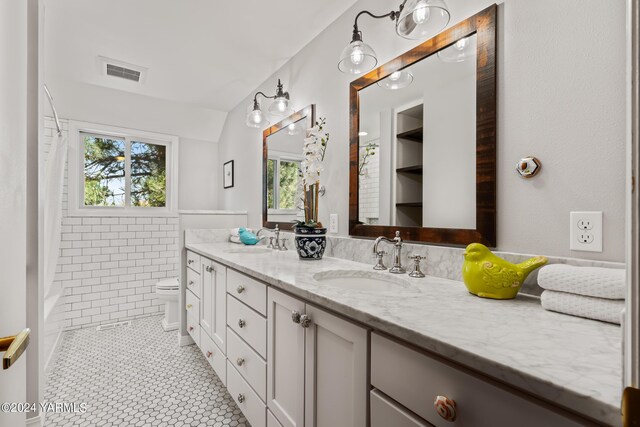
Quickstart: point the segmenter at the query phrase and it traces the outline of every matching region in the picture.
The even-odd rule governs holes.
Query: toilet
[[[156,283],[156,293],[159,299],[165,303],[165,315],[162,321],[162,326],[165,331],[170,331],[178,329],[179,322],[178,315],[178,307],[179,285],[178,278],[175,277],[162,280]]]

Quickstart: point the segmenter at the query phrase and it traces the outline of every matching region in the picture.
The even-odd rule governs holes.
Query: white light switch
[[[338,214],[330,214],[329,229],[329,233],[338,233]]]
[[[603,213],[598,211],[596,212],[570,212],[570,250],[581,251],[602,252],[603,230]]]

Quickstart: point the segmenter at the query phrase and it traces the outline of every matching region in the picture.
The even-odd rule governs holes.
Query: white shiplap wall
[[[164,278],[177,276],[178,250],[178,217],[119,217],[115,216],[91,217],[67,217],[67,182],[65,173],[63,204],[62,237],[60,253],[54,286],[62,286],[63,295],[56,310],[59,314],[61,328],[70,329],[120,321],[157,313],[164,307],[155,296],[155,283]],[[55,133],[55,125],[52,119],[46,117],[44,149],[45,156]],[[62,120],[65,135],[69,122]]]

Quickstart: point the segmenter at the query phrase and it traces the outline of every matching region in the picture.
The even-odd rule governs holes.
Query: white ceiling
[[[248,0],[244,1],[194,0],[48,0],[45,7],[45,79],[96,85],[186,104],[223,111],[231,109],[353,4],[356,0]],[[148,68],[145,83],[139,84],[101,75],[99,55]]]

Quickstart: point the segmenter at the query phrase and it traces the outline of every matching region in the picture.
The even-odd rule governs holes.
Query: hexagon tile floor
[[[49,375],[45,398],[46,402],[86,403],[86,413],[47,413],[45,426],[188,426],[249,427],[248,423],[222,383],[196,346],[178,347],[175,332],[164,332],[161,326],[161,317],[153,316],[132,321],[132,325],[104,331],[89,328],[66,332]]]

